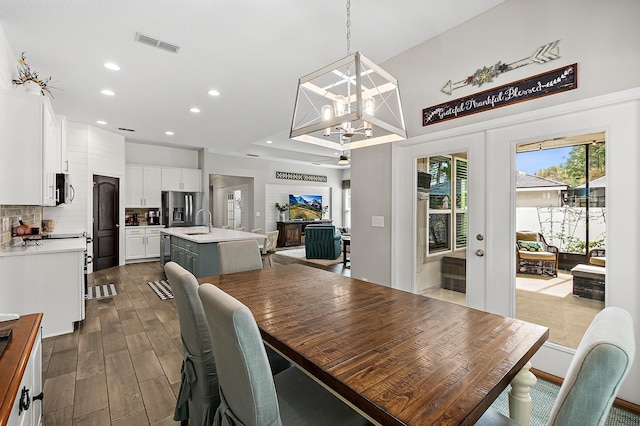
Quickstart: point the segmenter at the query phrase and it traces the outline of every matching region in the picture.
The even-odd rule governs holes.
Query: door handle
[[[476,256],[481,257],[483,257],[485,254],[484,250],[480,249],[477,249],[475,252]]]

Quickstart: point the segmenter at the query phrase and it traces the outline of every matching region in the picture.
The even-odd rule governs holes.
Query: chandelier
[[[395,78],[358,52],[350,54],[350,0],[347,4],[347,53],[346,57],[299,79],[298,87],[290,135],[292,139],[342,151],[402,140],[407,138],[399,91],[398,83]]]

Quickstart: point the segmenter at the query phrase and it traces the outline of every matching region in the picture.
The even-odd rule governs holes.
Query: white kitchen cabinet
[[[1,374],[10,378],[19,371],[21,366],[26,362],[16,394],[9,395],[7,387],[0,390],[5,397],[0,404],[9,404],[13,400],[8,417],[7,426],[36,426],[41,424],[43,403],[42,395],[42,333],[39,325],[42,314],[33,314],[20,317],[17,321],[13,322],[13,333],[11,341],[15,342],[13,347],[8,346],[3,361],[6,363],[0,363]],[[10,380],[4,383],[9,386]],[[5,409],[10,407],[1,407]]]
[[[165,168],[162,168],[162,191],[177,191],[200,192],[201,190],[202,171],[198,169]]]
[[[161,228],[155,228],[153,229],[147,229],[145,234],[146,238],[146,247],[145,245],[146,253],[147,258],[160,258],[160,248]]]
[[[126,241],[125,246],[126,260],[146,258],[145,249],[145,232],[143,228],[134,227],[134,229],[129,228],[125,229],[125,239]]]
[[[58,156],[57,163],[58,173],[69,173],[69,166],[67,156],[67,144],[66,139],[67,125],[67,121],[66,117],[62,116],[56,116],[57,128],[57,148]]]
[[[57,124],[48,98],[18,91],[18,90],[0,90],[0,160],[0,182],[5,182],[0,187],[0,204],[13,205],[55,205],[55,174],[58,170],[56,158],[59,158],[57,139]]]
[[[127,164],[125,171],[125,201],[126,207],[150,207],[159,208],[161,205],[161,168],[151,166],[133,165]]]
[[[126,260],[144,259],[151,258],[159,258],[160,254],[160,235],[161,227],[143,227],[129,227],[125,229],[125,238],[126,242],[125,247],[125,256]]]
[[[44,312],[42,324],[44,338],[74,332],[74,322],[83,320],[85,315],[84,282],[84,250],[86,246],[84,239],[77,239],[83,241],[59,240],[43,240],[41,246],[30,245],[26,248],[18,247],[13,254],[12,250],[3,252],[0,258],[0,295],[0,312],[14,312],[22,315],[34,312]],[[61,247],[60,251],[48,251],[48,246]],[[72,244],[77,244],[77,247],[68,247]]]

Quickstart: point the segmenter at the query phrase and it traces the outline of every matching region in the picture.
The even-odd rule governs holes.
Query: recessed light
[[[169,136],[175,135],[174,134],[174,132],[170,131],[166,131],[165,134]]]
[[[119,71],[120,69],[120,68],[117,64],[108,62],[103,65],[108,69],[114,71]]]
[[[113,96],[116,94],[112,91],[107,89],[105,89],[100,92],[103,94],[109,96]]]
[[[96,123],[102,125],[106,125],[107,123],[106,121],[102,120],[97,120]]]
[[[219,96],[220,94],[217,90],[213,89],[212,89],[208,91],[208,94],[212,96]]]
[[[267,140],[266,143],[267,144],[271,144],[274,143],[270,140]]]
[[[199,113],[200,111],[200,109],[195,107],[193,108],[191,108],[190,111],[191,112],[195,113]]]

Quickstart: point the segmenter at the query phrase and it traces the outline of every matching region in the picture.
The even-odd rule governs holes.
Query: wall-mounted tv
[[[289,194],[289,216],[290,220],[300,219],[305,220],[322,219],[322,196],[318,195],[299,195]]]

